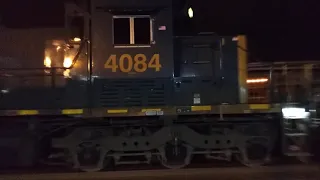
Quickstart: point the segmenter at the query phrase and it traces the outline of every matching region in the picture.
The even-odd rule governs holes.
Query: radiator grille
[[[167,88],[166,81],[160,80],[104,80],[100,83],[100,93],[99,98],[100,106],[105,107],[122,107],[143,106],[162,106],[166,104]]]

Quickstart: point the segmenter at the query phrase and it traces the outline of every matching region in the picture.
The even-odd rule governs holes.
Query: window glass
[[[150,17],[128,16],[117,16],[119,17],[114,17],[113,22],[113,26],[114,44],[117,45],[150,45],[150,44],[152,40],[152,34],[150,24],[151,20]]]
[[[114,18],[113,21],[113,28],[114,40],[114,44],[130,44],[130,19],[128,18]]]
[[[134,36],[135,44],[150,44],[150,18],[135,18],[134,21]]]

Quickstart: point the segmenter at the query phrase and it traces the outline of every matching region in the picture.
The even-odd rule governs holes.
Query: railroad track
[[[103,172],[85,173],[60,173],[38,174],[26,174],[4,175],[0,175],[0,180],[69,180],[99,180],[106,179],[110,180],[129,179],[137,179],[141,180],[148,179],[152,178],[157,180],[160,179],[179,179],[184,178],[201,180],[210,179],[217,179],[221,180],[233,178],[231,179],[236,180],[246,180],[254,178],[265,179],[271,179],[275,177],[280,178],[284,180],[289,179],[294,177],[295,179],[300,178],[311,180],[313,178],[319,178],[319,169],[317,166],[305,165],[293,165],[289,166],[287,165],[285,166],[276,166],[256,168],[237,167],[217,168],[193,168],[189,169],[169,170],[152,170],[130,171]]]
[[[251,168],[245,167],[239,163],[232,161],[233,162],[219,161],[204,161],[200,157],[200,159],[196,158],[194,163],[190,165],[185,169],[178,170],[174,172],[182,172],[186,171],[191,172],[195,169],[214,169],[215,171],[222,172],[230,168],[236,170],[236,169],[241,170],[245,170],[245,172],[253,172],[259,169],[271,169],[277,167],[288,167],[286,168],[295,167],[310,167],[302,164],[295,159],[289,158],[285,158],[273,159],[272,163],[265,167]],[[79,174],[86,176],[91,173],[74,171],[74,170],[59,166],[38,166],[37,168],[27,169],[6,169],[0,170],[0,175],[5,175],[10,176],[14,174],[22,174],[26,175],[39,174],[43,174],[43,175],[47,174],[51,176],[53,174]],[[152,172],[154,171],[173,172],[167,169],[160,165],[154,164],[150,165],[137,165],[133,166],[129,165],[125,165],[113,167],[109,167],[102,172],[98,172],[98,174],[101,173],[121,174],[129,172]]]

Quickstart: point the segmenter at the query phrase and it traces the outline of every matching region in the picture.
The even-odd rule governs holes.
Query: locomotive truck
[[[0,102],[0,161],[5,167],[18,165],[29,167],[39,163],[62,163],[83,171],[100,171],[109,165],[136,164],[159,162],[166,168],[182,168],[190,164],[194,156],[203,156],[208,159],[231,160],[235,158],[246,166],[262,165],[269,162],[277,140],[300,136],[301,131],[279,133],[282,126],[282,104],[269,102],[248,104],[248,81],[247,72],[246,36],[223,36],[210,32],[182,35],[177,32],[175,17],[180,16],[181,6],[177,6],[173,0],[139,0],[135,1],[125,0],[110,1],[100,0],[92,0],[85,4],[66,3],[66,26],[62,28],[48,29],[2,29],[0,33],[0,87],[1,91]],[[74,22],[81,22],[82,27],[75,31],[69,26]],[[303,149],[291,151],[292,156],[301,156]],[[303,112],[299,120],[308,118],[308,113]],[[293,146],[289,145],[284,148],[286,153]],[[180,22],[179,29],[185,31],[187,27],[182,27]],[[188,12],[193,12],[189,7]]]

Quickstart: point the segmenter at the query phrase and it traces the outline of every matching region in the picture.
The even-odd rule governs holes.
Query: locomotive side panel
[[[207,34],[201,35],[187,37],[182,37],[177,39],[178,43],[176,48],[180,49],[179,55],[180,65],[181,66],[180,71],[180,76],[183,77],[215,77],[220,70],[215,68],[219,67],[220,47],[220,39],[217,35],[213,34]]]
[[[220,37],[214,34],[208,35],[202,35],[191,38],[185,39],[181,45],[180,66],[181,78],[175,78],[175,89],[177,101],[179,105],[206,105],[226,103],[235,104],[240,102],[239,93],[239,85],[238,74],[240,73],[240,69],[238,69],[237,45],[237,41],[232,40],[234,37]]]
[[[172,12],[171,1],[167,0],[161,1],[149,1],[145,0],[133,1],[124,0],[118,1],[109,1],[95,0],[92,6],[93,16],[92,20],[93,38],[93,74],[97,77],[110,79],[119,78],[141,78],[164,77],[172,77],[173,71],[172,18]]]

